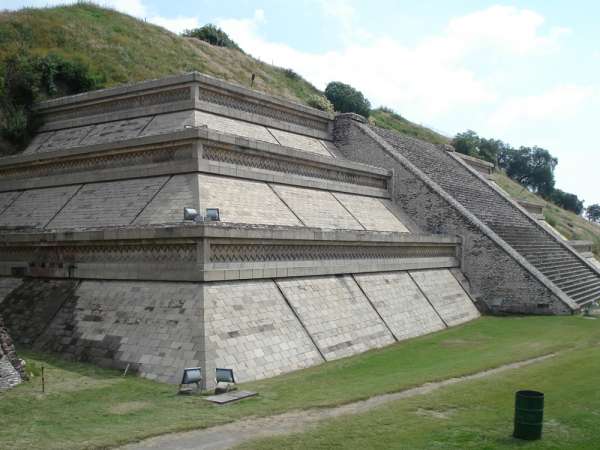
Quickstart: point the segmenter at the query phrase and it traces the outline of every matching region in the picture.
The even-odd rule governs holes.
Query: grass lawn
[[[540,449],[600,449],[600,395],[598,375],[600,371],[600,342],[591,346],[564,353],[543,362],[483,379],[471,381],[447,387],[430,394],[394,402],[366,413],[329,420],[308,432],[250,442],[237,448],[246,450],[293,449]],[[545,393],[545,411],[543,439],[534,443],[512,439],[514,403],[514,392],[523,388],[539,390]]]
[[[383,393],[397,391],[429,381],[467,374],[556,351],[579,348],[575,355],[594,349],[600,342],[600,320],[587,320],[581,317],[517,317],[509,318],[485,317],[466,325],[390,346],[386,348],[264,381],[245,384],[243,388],[259,391],[260,397],[224,407],[212,406],[198,397],[180,397],[175,395],[176,387],[133,377],[121,377],[117,372],[99,369],[87,364],[68,363],[50,356],[21,351],[21,356],[28,360],[29,367],[38,371],[41,364],[46,366],[47,390],[45,394],[40,393],[40,377],[0,396],[0,448],[20,449],[97,448],[111,446],[167,432],[205,427],[252,415],[261,416],[297,409],[338,405]],[[542,373],[548,382],[564,377],[585,384],[593,380],[583,359],[577,364],[573,364],[569,373],[564,370]],[[475,433],[479,418],[475,415],[470,429]],[[474,406],[480,403],[476,397],[472,397]]]

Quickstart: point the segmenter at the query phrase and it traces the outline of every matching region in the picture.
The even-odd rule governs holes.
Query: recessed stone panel
[[[288,132],[276,129],[270,128],[270,132],[275,136],[280,145],[318,154],[322,156],[331,157],[331,154],[318,139],[311,137]]]
[[[134,138],[138,136],[138,135],[150,121],[153,117],[142,117],[138,118],[111,122],[99,125],[97,125],[81,143],[84,145],[92,145]]]
[[[198,191],[198,182],[197,175],[178,175],[172,177],[162,188],[159,192],[144,209],[134,222],[136,224],[147,224],[178,223],[183,222],[183,208],[188,207],[197,209],[198,205],[197,194],[194,193]]]
[[[259,125],[198,111],[195,111],[195,122],[196,126],[206,126],[210,129],[223,133],[231,134],[247,138],[276,144],[277,142],[269,132],[266,127]]]
[[[426,296],[438,313],[448,326],[452,326],[467,322],[480,316],[479,312],[467,294],[448,269],[432,270],[410,272],[411,276]]]
[[[80,185],[36,189],[29,190],[22,193],[0,216],[0,226],[42,228],[51,220],[75,193],[79,189]]]
[[[237,381],[246,381],[274,376],[283,373],[315,365],[323,361],[314,345],[271,279],[262,281],[210,283],[204,287],[205,316],[207,343],[207,357],[216,367],[233,368]]]
[[[278,280],[277,282],[285,296],[298,315],[301,322],[327,360],[333,360],[387,345],[393,343],[394,339],[351,276],[336,276],[316,277]]]
[[[168,177],[154,177],[111,182],[86,184],[47,226],[48,229],[69,228],[78,228],[127,225],[131,223],[168,179]]]
[[[36,148],[32,146],[28,149],[28,153],[39,153],[65,149],[82,145],[83,140],[91,131],[96,126],[94,125],[85,126],[65,129],[56,131],[46,140]]]
[[[37,152],[41,145],[45,143],[55,132],[45,132],[36,134],[27,147],[23,152],[23,154],[32,154]]]
[[[186,128],[195,126],[194,112],[190,110],[158,115],[154,117],[148,125],[142,132],[140,136],[152,135],[180,131]]]
[[[385,205],[386,200],[377,198],[348,194],[334,193],[334,195],[343,205],[367,230],[382,231],[410,232],[391,211]]]
[[[219,208],[221,222],[259,224],[282,225],[300,226],[301,224],[285,204],[275,194],[266,183],[207,175],[199,175],[200,191],[200,206],[202,210],[206,208]]]
[[[364,229],[330,192],[312,189],[301,188],[281,185],[272,185],[273,188],[283,200],[302,221],[308,227],[314,227],[332,229]]]
[[[201,366],[203,358],[202,286],[194,283],[128,282],[111,281],[83,281],[35,345],[39,348],[70,355],[76,359],[87,359],[106,366],[125,368],[129,363],[131,372],[136,372],[148,378],[177,384],[181,379],[183,368]]]
[[[7,295],[22,284],[23,280],[16,278],[4,277],[0,277],[0,306]],[[0,314],[1,316],[1,311]]]
[[[402,340],[434,332],[445,328],[444,324],[438,315],[406,272],[387,272],[389,273],[358,274],[353,276],[392,332],[397,340]]]
[[[21,192],[22,191],[13,191],[11,192],[1,192],[0,195],[0,214],[16,199]]]

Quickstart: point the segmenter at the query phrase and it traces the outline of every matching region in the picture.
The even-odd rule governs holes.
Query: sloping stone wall
[[[21,383],[21,381],[27,377],[19,359],[16,354],[12,340],[5,327],[1,315],[0,318],[0,391],[13,387]]]

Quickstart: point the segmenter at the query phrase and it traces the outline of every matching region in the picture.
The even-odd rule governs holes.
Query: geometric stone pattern
[[[0,193],[0,214],[10,205],[21,192],[22,191],[13,191],[11,192],[4,192]]]
[[[280,130],[268,128],[269,130],[279,143],[280,145],[318,154],[322,156],[331,157],[330,153],[319,140],[312,137],[305,136]]]
[[[156,115],[152,120],[140,134],[140,137],[170,132],[179,131],[187,127],[195,126],[194,115],[194,111],[183,111],[172,113]]]
[[[232,134],[252,139],[276,144],[277,142],[269,132],[266,127],[250,123],[219,116],[198,111],[195,111],[195,120],[196,126],[206,126],[210,129],[223,133]]]
[[[434,332],[446,328],[438,315],[406,272],[386,272],[388,273],[356,274],[354,278],[392,332],[398,341]]]
[[[337,200],[330,192],[318,190],[279,185],[272,185],[273,188],[288,206],[302,221],[308,227],[343,229],[364,229]]]
[[[308,367],[324,361],[272,280],[260,280],[247,282],[212,283],[205,285],[204,298],[205,306],[204,317],[206,330],[207,356],[217,367],[234,368],[236,380],[247,381],[275,376],[283,373]]]
[[[121,181],[86,184],[48,225],[48,228],[75,228],[111,226],[121,226],[130,224],[166,181],[169,177],[155,177],[151,178],[131,179]]]
[[[199,207],[196,193],[198,190],[198,179],[196,175],[176,175],[171,178],[136,219],[133,224],[145,224],[176,223],[183,222],[183,207],[189,207],[197,209]]]
[[[266,183],[207,175],[199,175],[200,193],[200,207],[202,211],[206,208],[219,208],[221,222],[278,225],[302,226],[293,214],[273,192]]]
[[[410,232],[390,211],[385,205],[386,200],[370,197],[338,193],[334,193],[334,195],[342,204],[367,230],[382,231]]]
[[[87,136],[94,127],[93,125],[86,126],[67,129],[57,131],[41,144],[37,148],[32,145],[31,144],[23,154],[32,154],[66,149],[80,145],[81,141]]]
[[[276,282],[324,357],[330,361],[394,343],[394,339],[351,276],[345,275],[277,280]]]
[[[142,117],[140,118],[110,122],[96,126],[81,143],[81,145],[92,145],[133,138],[137,136],[150,121],[153,117]]]
[[[15,227],[28,227],[43,228],[56,214],[81,186],[79,185],[68,186],[26,190],[0,215],[0,226]]]
[[[425,294],[444,322],[449,326],[455,326],[472,320],[481,316],[469,297],[448,269],[440,270],[428,270],[411,272],[411,276],[419,287]]]
[[[108,281],[84,281],[36,343],[36,348],[60,352],[76,360],[89,360],[99,364],[123,369],[130,363],[130,372],[137,372],[147,378],[172,383],[179,383],[183,367],[195,367],[201,365],[204,357],[203,351],[202,286],[194,283],[131,282]]]

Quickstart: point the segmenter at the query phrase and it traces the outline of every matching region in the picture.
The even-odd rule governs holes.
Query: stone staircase
[[[373,131],[388,142],[397,151],[428,176],[450,195],[489,227],[564,293],[580,306],[600,299],[600,273],[579,256],[575,251],[546,231],[513,202],[451,154],[435,146],[386,130],[374,127]]]

